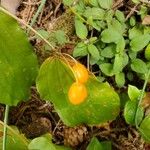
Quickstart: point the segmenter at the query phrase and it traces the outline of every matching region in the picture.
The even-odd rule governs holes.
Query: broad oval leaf
[[[92,7],[94,8],[87,7],[84,13],[83,12],[83,16],[85,16],[87,18],[91,17],[95,20],[96,18],[96,20],[100,20],[104,19],[105,11],[103,9],[96,7]]]
[[[125,74],[122,72],[115,75],[115,80],[117,84],[118,87],[123,87],[125,83]]]
[[[55,108],[63,122],[69,126],[73,126],[84,123],[86,124],[90,124],[90,125],[102,123],[111,120],[115,119],[119,112],[119,107],[120,105],[119,98],[116,92],[106,83],[100,83],[96,78],[92,77],[90,77],[86,84],[86,87],[88,92],[88,96],[86,100],[82,103],[78,105],[74,105],[70,103],[68,96],[68,93],[69,89],[73,82],[75,82],[75,78],[70,68],[67,63],[60,59],[61,58],[50,58],[45,61],[42,65],[37,79],[37,88],[42,98],[49,101],[53,102]]]
[[[113,1],[114,0],[98,0],[99,3],[102,8],[106,9],[110,9],[112,7]]]
[[[147,67],[146,63],[140,59],[136,58],[138,59],[134,59],[131,64],[131,69],[136,72],[138,73],[142,73],[143,74],[147,73],[148,70]]]
[[[82,39],[86,39],[87,35],[88,35],[88,31],[86,25],[84,25],[82,21],[78,19],[75,19],[75,27],[77,36]]]
[[[132,39],[130,43],[131,49],[134,51],[140,51],[141,50],[149,43],[150,39],[150,34],[143,34],[145,35],[138,36]]]
[[[88,49],[86,44],[82,42],[78,43],[74,49],[73,54],[74,57],[80,57],[78,56],[82,57],[80,56],[86,56],[88,53]]]
[[[88,45],[88,50],[92,57],[97,61],[100,59],[100,55],[99,51],[95,45],[91,44]]]
[[[102,34],[101,32],[101,38],[102,36],[101,40],[105,43],[113,43],[111,42],[117,43],[122,37],[122,36],[118,31],[117,32],[114,28],[110,27],[107,29],[103,30]]]
[[[33,49],[29,42],[28,41],[26,36],[15,20],[0,11],[0,73],[0,103],[11,105],[17,105],[18,102],[24,100],[28,99],[30,91],[30,86],[34,83],[37,73],[38,70],[37,59],[34,53],[33,54]]]
[[[129,100],[126,104],[124,110],[124,114],[125,120],[128,124],[135,125],[135,117],[136,111],[138,108],[137,119],[136,117],[137,120],[138,125],[142,120],[144,115],[144,111],[142,107],[140,105],[137,109],[137,102],[135,101],[131,101]]]
[[[104,63],[100,65],[99,66],[99,67],[104,74],[108,76],[113,76],[114,74],[113,69],[113,65],[109,63]]]
[[[128,90],[128,95],[130,99],[130,100],[135,101],[137,101],[139,97],[141,91],[136,87],[131,85],[129,85]]]

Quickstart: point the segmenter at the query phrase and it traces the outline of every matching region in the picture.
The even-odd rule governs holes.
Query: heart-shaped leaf
[[[115,91],[110,87],[108,83],[101,83],[94,77],[90,77],[85,85],[87,89],[88,96],[84,102],[78,105],[74,105],[69,101],[68,94],[69,89],[73,82],[75,82],[75,78],[70,68],[67,63],[63,60],[59,58],[55,57],[51,58],[49,58],[42,64],[37,80],[37,88],[40,94],[43,99],[51,101],[54,105],[56,110],[63,121],[63,122],[69,126],[73,126],[84,123],[87,124],[92,124],[90,125],[106,122],[106,121],[115,119],[119,112],[120,103],[119,102],[119,98]]]

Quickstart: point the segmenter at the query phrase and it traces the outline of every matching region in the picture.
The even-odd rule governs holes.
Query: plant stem
[[[39,5],[38,9],[36,13],[33,17],[30,24],[28,24],[32,27],[36,21],[36,20],[38,17],[44,6],[46,2],[46,0],[42,0],[40,6]],[[27,33],[31,32],[30,31],[30,29],[28,27]]]
[[[2,150],[6,150],[6,146],[7,134],[7,125],[8,119],[9,109],[9,105],[6,105],[5,111],[4,122],[3,135],[3,146]]]
[[[141,93],[139,97],[139,101],[137,107],[135,115],[135,123],[137,129],[138,127],[138,110],[140,109],[138,109],[143,99],[145,92],[146,86],[148,82],[150,75],[150,68],[147,74],[146,73],[146,78],[142,89]]]

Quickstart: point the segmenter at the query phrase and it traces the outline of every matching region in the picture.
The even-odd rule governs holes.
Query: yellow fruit
[[[87,90],[84,84],[77,82],[76,82],[72,84],[69,90],[68,95],[69,99],[72,104],[77,105],[83,102],[84,102],[87,97],[88,93],[87,95]]]
[[[72,70],[73,69],[75,76],[78,82],[82,83],[86,83],[89,77],[88,71],[85,66],[79,63],[77,63],[73,66]]]

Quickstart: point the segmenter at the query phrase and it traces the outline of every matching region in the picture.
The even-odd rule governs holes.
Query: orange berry
[[[76,78],[78,82],[82,83],[86,83],[89,77],[88,71],[85,66],[79,63],[77,63],[73,66],[73,70]]]
[[[87,95],[87,90],[84,84],[76,82],[72,84],[69,90],[68,95],[69,99],[72,104],[77,105],[81,103],[86,99]]]

